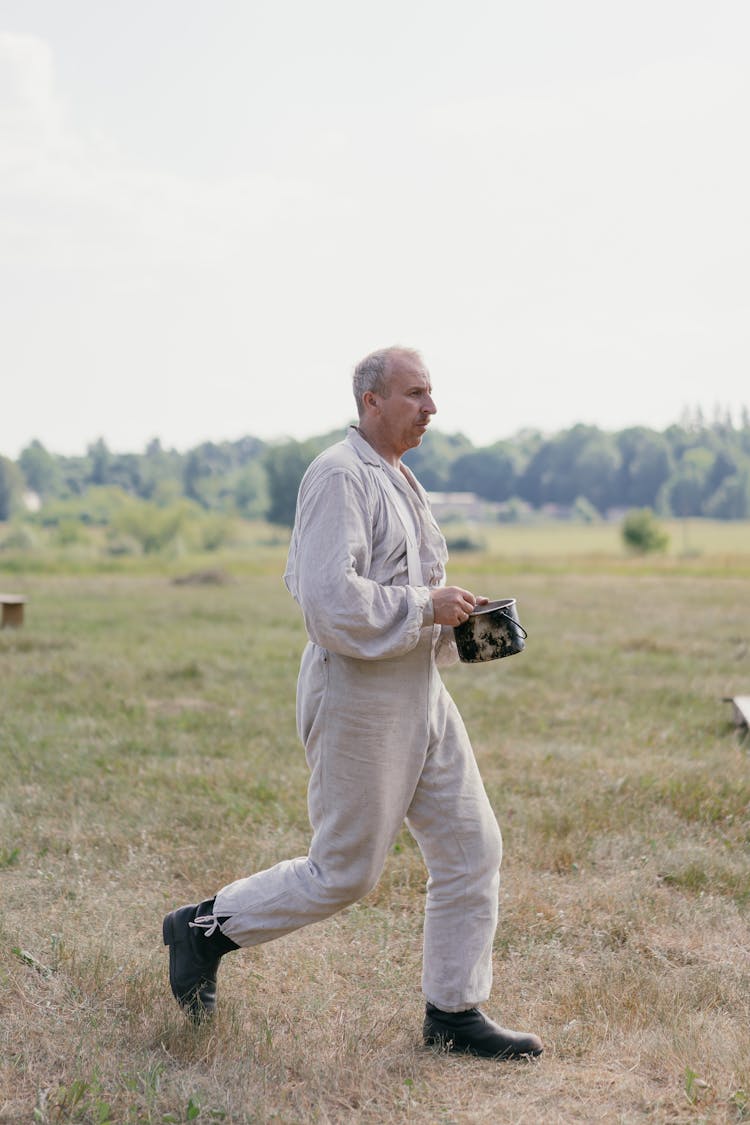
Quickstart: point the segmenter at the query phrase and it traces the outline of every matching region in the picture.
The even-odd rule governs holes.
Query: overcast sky
[[[750,4],[745,0],[460,0],[212,0],[64,0],[0,2],[0,453],[13,457],[35,436],[56,453],[80,453],[101,435],[113,450],[139,452],[153,436],[178,449],[245,435],[306,437],[351,421],[350,368],[367,351],[394,342],[420,348],[432,374],[440,428],[485,444],[530,426],[552,432],[582,420],[611,430],[638,423],[663,428],[697,405],[708,411],[750,404]]]

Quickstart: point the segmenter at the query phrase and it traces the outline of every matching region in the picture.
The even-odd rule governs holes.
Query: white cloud
[[[13,138],[14,131],[19,139],[43,140],[56,134],[60,129],[62,114],[54,92],[54,78],[52,52],[47,43],[33,36],[0,32],[0,120],[6,140]]]
[[[235,50],[216,23],[213,61],[197,82],[163,27],[172,54],[162,70],[151,57],[150,83],[123,86],[140,63],[137,28],[124,51],[103,8],[96,35],[55,39],[69,75],[61,93],[49,44],[34,36],[0,35],[0,309],[4,369],[16,374],[19,409],[14,419],[0,417],[0,449],[16,447],[19,421],[53,448],[78,448],[102,432],[116,448],[137,447],[154,434],[178,445],[245,432],[307,434],[344,421],[350,411],[345,372],[367,349],[395,340],[422,347],[436,379],[441,427],[465,427],[476,440],[491,440],[526,425],[556,426],[583,417],[610,426],[652,418],[671,422],[687,402],[746,397],[749,224],[750,158],[745,144],[750,82],[739,64],[722,55],[649,56],[636,65],[589,66],[584,38],[573,66],[517,66],[513,82],[486,69],[486,83],[458,70],[443,81],[439,55],[421,72],[422,26],[401,46],[410,81],[379,86],[381,65],[354,57],[337,72],[346,44],[326,41],[328,67],[318,89],[316,43],[275,41],[287,67],[279,79],[272,57],[256,77],[244,71],[244,51]],[[85,104],[106,85],[110,100],[89,128]],[[166,92],[156,127],[142,109]],[[468,35],[464,63],[471,66],[475,40]],[[79,87],[70,84],[70,67],[83,69]],[[219,175],[204,152],[203,144],[226,171]]]
[[[84,137],[69,123],[55,85],[52,52],[38,37],[0,34],[0,201],[4,218],[0,218],[0,234],[6,259],[24,263],[37,259],[55,268],[83,270],[102,267],[152,268],[181,265],[193,268],[235,257],[247,241],[265,241],[271,228],[298,214],[303,222],[329,216],[336,203],[313,182],[302,177],[281,178],[267,173],[245,178],[186,178],[158,169],[138,166],[117,150],[112,138]]]

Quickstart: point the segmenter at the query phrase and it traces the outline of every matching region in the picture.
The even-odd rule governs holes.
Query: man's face
[[[391,361],[388,379],[388,397],[375,396],[379,410],[378,425],[381,440],[399,457],[409,449],[418,446],[436,409],[431,393],[430,378],[424,366],[417,360],[407,356],[395,356]]]

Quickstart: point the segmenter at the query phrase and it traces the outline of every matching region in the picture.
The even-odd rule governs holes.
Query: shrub
[[[113,531],[118,535],[136,540],[145,554],[151,554],[169,550],[180,554],[185,548],[184,539],[188,525],[200,517],[200,509],[193,502],[184,500],[164,508],[159,507],[151,502],[138,500],[130,502],[117,513],[112,522]]]
[[[484,549],[485,544],[482,538],[474,535],[470,532],[465,532],[447,538],[446,543],[450,552],[477,551]]]
[[[68,523],[72,521],[85,526],[106,526],[112,522],[120,511],[133,502],[127,493],[118,487],[90,487],[83,495],[51,500],[43,504],[42,508],[34,517],[35,522],[46,527],[57,527],[64,522]]]
[[[140,542],[133,536],[118,532],[111,527],[108,531],[106,541],[106,551],[108,555],[115,557],[135,557],[142,554],[142,547]]]
[[[68,546],[85,542],[87,537],[82,524],[79,520],[70,517],[66,517],[61,519],[57,525],[55,536],[56,543],[62,546]]]
[[[39,535],[28,523],[18,523],[11,526],[8,534],[0,540],[0,550],[30,551],[39,546]]]
[[[662,553],[667,550],[669,543],[669,536],[656,519],[653,512],[650,508],[632,509],[626,514],[622,526],[622,537],[627,548],[632,552],[641,554],[652,553]]]
[[[219,515],[203,515],[200,520],[197,527],[199,546],[206,551],[214,551],[225,545],[230,538],[231,528],[230,521]]]

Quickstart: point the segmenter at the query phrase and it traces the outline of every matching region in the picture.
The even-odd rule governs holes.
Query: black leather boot
[[[543,1050],[542,1042],[536,1035],[504,1029],[490,1019],[479,1008],[453,1013],[445,1012],[427,1003],[423,1032],[425,1045],[438,1046],[448,1051],[470,1054],[486,1058],[505,1059],[527,1056],[539,1056]]]
[[[186,905],[166,915],[163,921],[163,941],[169,948],[169,973],[171,990],[180,1005],[195,1023],[213,1015],[216,1006],[217,974],[220,958],[226,953],[239,947],[221,932],[213,915],[214,899],[195,905]]]

